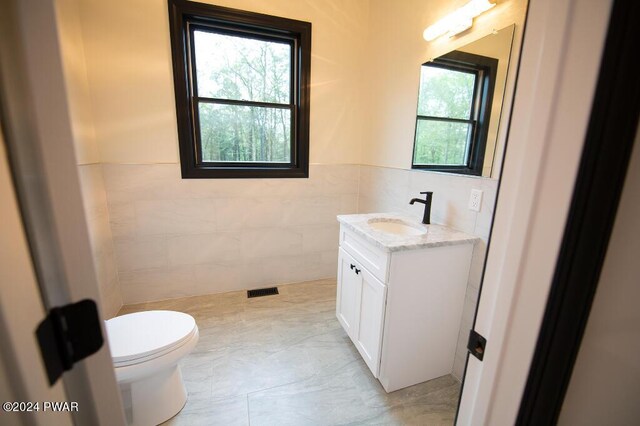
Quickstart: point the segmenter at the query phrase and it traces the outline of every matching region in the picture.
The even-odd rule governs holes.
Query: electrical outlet
[[[483,191],[476,189],[472,189],[471,194],[469,199],[468,208],[471,210],[478,212],[480,211]]]

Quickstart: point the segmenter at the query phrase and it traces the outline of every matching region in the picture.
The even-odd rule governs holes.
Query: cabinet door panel
[[[357,333],[358,319],[358,312],[360,284],[361,278],[355,272],[355,260],[347,253],[343,249],[339,249],[339,256],[338,279],[337,294],[336,315],[339,321],[349,336],[354,340]],[[354,268],[350,267],[354,264]]]
[[[358,325],[355,344],[363,358],[375,377],[378,378],[385,308],[386,292],[386,286],[365,269],[360,269],[359,274],[362,278],[359,293]]]

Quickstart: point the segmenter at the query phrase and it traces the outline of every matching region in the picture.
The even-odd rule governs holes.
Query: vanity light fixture
[[[425,29],[423,36],[426,41],[431,41],[441,36],[447,34],[450,38],[470,28],[473,23],[473,19],[496,5],[496,0],[471,0],[470,2]]]

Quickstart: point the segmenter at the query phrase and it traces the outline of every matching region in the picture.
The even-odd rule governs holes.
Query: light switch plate
[[[469,201],[468,208],[471,210],[478,212],[480,211],[483,191],[476,189],[472,189]]]

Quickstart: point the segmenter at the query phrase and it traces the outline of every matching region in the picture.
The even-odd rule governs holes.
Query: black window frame
[[[311,41],[311,23],[218,6],[182,0],[168,0],[175,96],[182,178],[309,178],[309,136]],[[249,101],[240,101],[198,96],[197,89],[193,35],[195,30],[206,31],[267,41],[286,42],[292,47],[290,104]],[[198,102],[276,108],[288,108],[291,112],[291,154],[289,163],[202,162],[199,139]]]
[[[497,59],[459,51],[454,51],[421,65],[475,74],[473,99],[469,119],[464,119],[432,116],[416,115],[416,122],[412,158],[412,169],[435,171],[481,176],[483,169],[495,85],[498,63]],[[415,164],[415,158],[418,124],[419,120],[453,122],[470,124],[472,128],[468,150],[467,163],[463,165]]]

